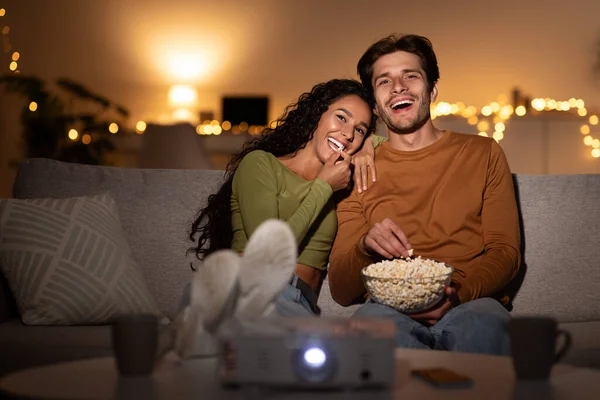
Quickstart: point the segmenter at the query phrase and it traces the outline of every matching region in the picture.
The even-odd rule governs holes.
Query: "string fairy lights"
[[[558,100],[550,98],[537,98],[515,107],[510,104],[506,104],[506,96],[501,96],[498,100],[485,105],[479,109],[473,106],[466,106],[463,102],[454,103],[440,102],[431,104],[431,113],[432,119],[452,115],[465,118],[470,125],[476,125],[479,135],[488,137],[493,127],[492,137],[498,142],[502,140],[509,120],[516,117],[523,117],[529,112],[534,115],[538,115],[544,112],[568,112],[587,120],[580,126],[580,131],[584,138],[584,145],[592,147],[591,154],[593,158],[600,158],[600,138],[594,137],[591,132],[591,127],[599,124],[599,117],[595,114],[589,115],[584,100],[573,98],[566,100]],[[530,106],[531,111],[527,110]]]
[[[477,127],[478,135],[487,137],[491,136],[498,142],[504,139],[506,128],[511,119],[526,116],[528,113],[532,115],[539,115],[544,112],[556,111],[573,113],[579,117],[588,120],[579,128],[584,136],[584,145],[592,147],[591,154],[593,158],[600,158],[600,139],[591,135],[591,126],[599,126],[599,116],[595,114],[588,115],[584,100],[574,98],[564,101],[548,98],[536,98],[523,104],[516,106],[507,103],[507,97],[503,95],[495,101],[478,108],[472,105],[468,106],[461,102],[454,103],[444,102],[432,103],[430,110],[432,119],[451,115],[465,118],[468,124]],[[260,134],[266,126],[249,126],[245,122],[234,126],[228,121],[220,122],[216,120],[210,121],[206,120],[197,126],[195,131],[200,135],[218,135],[224,132],[235,134],[248,133],[252,135]],[[271,122],[270,127],[274,127],[275,122]]]
[[[22,55],[17,51],[13,50],[13,47],[10,41],[10,26],[6,23],[4,21],[7,13],[5,8],[0,8],[0,30],[2,37],[2,49],[3,53],[11,54],[11,55],[8,61],[8,70],[15,74],[20,74],[19,66],[19,62]],[[2,62],[4,65],[4,57],[2,57]]]

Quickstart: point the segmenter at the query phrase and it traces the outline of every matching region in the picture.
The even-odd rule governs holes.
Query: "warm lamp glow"
[[[580,130],[581,134],[586,135],[588,135],[590,132],[590,127],[587,125],[582,125],[580,128]]]
[[[110,133],[115,134],[118,132],[119,128],[117,124],[113,122],[113,123],[110,124],[108,129]]]
[[[477,129],[480,131],[486,131],[489,129],[489,125],[488,121],[484,120],[481,120],[477,125]]]
[[[221,125],[223,130],[226,130],[227,131],[231,129],[231,123],[228,121],[223,121]]]
[[[504,136],[503,132],[497,131],[495,132],[494,132],[492,136],[498,142],[504,138]]]
[[[488,134],[485,132],[479,132],[478,134],[479,136],[488,137]]]
[[[84,134],[82,137],[82,143],[86,145],[91,143],[91,139],[92,139],[90,135],[88,134]]]
[[[491,115],[493,110],[492,109],[490,106],[484,106],[481,111],[481,112],[484,116],[488,116]]]
[[[6,12],[4,8],[0,8],[0,17],[3,17],[4,16]]]
[[[526,113],[526,109],[525,107],[521,105],[516,108],[515,112],[517,116],[524,116]]]
[[[593,142],[593,137],[588,135],[584,139],[584,144],[587,146],[591,146]]]
[[[535,98],[537,99],[532,100],[531,104],[534,109],[538,111],[542,111],[546,106],[546,102],[544,99],[540,98]]]
[[[197,93],[195,89],[191,86],[187,85],[175,85],[170,88],[168,96],[170,105],[175,108],[183,108],[192,107],[196,105],[197,99]]]
[[[14,52],[12,55],[12,60],[14,61],[18,61],[20,57],[20,53],[18,52]]]
[[[435,111],[437,115],[449,115],[452,111],[452,105],[446,102],[440,102],[437,106],[435,110]]]
[[[142,121],[138,121],[136,124],[136,132],[140,134],[144,132],[146,130],[147,126],[146,122]]]
[[[68,133],[69,140],[70,139],[74,141],[79,137],[79,134],[77,130],[73,129],[71,129]]]
[[[594,115],[593,115],[589,117],[589,123],[592,125],[597,125],[599,123],[599,119],[598,116]]]
[[[9,68],[11,71],[15,71],[16,70],[18,66],[17,62],[13,61],[12,61],[9,66]]]
[[[182,108],[174,111],[172,115],[173,119],[180,122],[192,122],[197,119],[195,114],[190,110],[188,109]]]
[[[592,142],[591,146],[596,149],[599,148],[600,148],[600,139],[594,139]]]
[[[464,111],[467,116],[475,116],[477,112],[477,110],[475,106],[467,106]]]
[[[37,110],[38,106],[36,102],[32,101],[29,105],[29,110],[33,112],[35,112]]]
[[[575,108],[577,105],[577,99],[573,98],[570,98],[568,101],[568,105],[569,103],[570,108]]]
[[[175,54],[177,55],[170,56],[167,64],[168,70],[174,78],[188,81],[193,80],[201,76],[206,74],[207,70],[209,70],[208,60],[203,58],[198,54]]]
[[[500,109],[499,114],[500,118],[504,119],[508,119],[513,114],[514,110],[512,106],[510,105],[506,105],[508,106],[504,106]]]
[[[596,158],[600,158],[600,149],[593,149],[591,153],[592,155],[592,157]]]

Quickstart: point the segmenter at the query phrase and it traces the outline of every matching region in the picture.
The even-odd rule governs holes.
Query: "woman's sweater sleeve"
[[[232,190],[238,202],[243,225],[247,237],[251,236],[254,231],[262,222],[273,218],[282,219],[279,214],[278,195],[282,182],[278,182],[283,178],[278,175],[276,167],[273,163],[278,161],[268,154],[262,151],[253,151],[244,157],[239,166],[234,177]],[[311,183],[310,190],[290,217],[285,220],[290,227],[298,244],[302,241],[313,223],[333,193],[331,187],[323,180],[318,178]]]
[[[375,135],[371,135],[371,136],[373,140],[373,147],[375,148],[382,144],[384,142],[388,140],[388,138],[386,137]]]

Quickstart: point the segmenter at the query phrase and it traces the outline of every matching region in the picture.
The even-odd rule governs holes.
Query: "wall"
[[[512,117],[506,124],[504,139],[500,143],[505,153],[512,171],[516,173],[529,174],[585,174],[600,173],[600,158],[592,158],[591,153],[591,147],[584,145],[583,140],[584,136],[580,133],[580,127],[587,119],[565,113],[545,113],[539,116]],[[438,118],[434,121],[438,127],[466,133],[477,133],[476,127],[469,125],[463,118]],[[600,139],[600,124],[592,127],[592,136]]]
[[[14,96],[10,96],[5,94],[0,91],[0,198],[10,197],[12,185],[16,171],[14,164],[21,159],[20,137],[19,133],[20,125],[19,121],[22,104],[21,100]]]

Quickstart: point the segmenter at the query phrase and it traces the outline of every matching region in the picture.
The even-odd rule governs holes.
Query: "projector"
[[[392,386],[394,382],[395,325],[391,321],[383,319],[355,318],[340,319],[324,318],[275,318],[252,323],[236,323],[222,341],[218,368],[220,381],[227,386],[233,386],[249,384],[277,387],[312,388],[352,388],[387,387]]]

